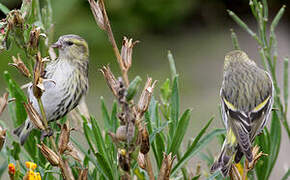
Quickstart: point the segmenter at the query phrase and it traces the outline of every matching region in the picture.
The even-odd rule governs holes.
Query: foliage
[[[51,124],[52,129],[57,132],[53,140],[44,140],[43,145],[40,139],[40,134],[37,130],[33,132],[24,146],[20,146],[17,139],[11,134],[12,130],[1,120],[0,126],[7,129],[6,143],[0,154],[6,160],[0,166],[0,177],[2,177],[10,163],[18,165],[18,177],[23,178],[27,171],[24,165],[23,161],[31,161],[37,163],[37,170],[43,179],[58,179],[65,175],[62,167],[56,168],[52,162],[47,157],[42,155],[43,148],[51,148],[62,162],[69,163],[65,166],[70,170],[72,175],[69,179],[117,179],[135,176],[139,179],[161,179],[167,175],[174,179],[198,179],[204,176],[210,179],[222,179],[218,171],[212,175],[201,173],[198,167],[193,174],[190,170],[188,164],[189,160],[198,155],[210,166],[215,158],[210,153],[206,154],[201,152],[215,136],[223,141],[225,129],[216,129],[210,130],[210,126],[214,118],[210,118],[194,138],[190,139],[188,145],[184,144],[187,131],[190,123],[192,111],[188,109],[182,112],[180,106],[179,78],[172,54],[168,51],[168,57],[171,76],[160,85],[159,93],[153,93],[155,83],[147,85],[148,80],[143,91],[139,91],[139,87],[142,81],[138,75],[130,82],[127,73],[131,66],[132,49],[135,43],[125,37],[122,49],[120,54],[111,30],[110,23],[102,0],[97,2],[89,0],[93,12],[97,9],[100,14],[94,14],[99,27],[107,33],[114,50],[122,75],[117,81],[115,77],[108,78],[105,73],[114,76],[108,67],[101,68],[106,80],[116,98],[110,111],[102,97],[100,99],[101,117],[92,117],[78,116],[82,122],[83,142],[78,138],[69,136],[75,151],[79,155],[71,154],[59,154],[53,143],[58,144],[61,140],[61,136],[67,118],[63,118],[60,122],[61,129],[57,124]],[[249,172],[248,179],[268,179],[276,162],[279,151],[281,139],[281,122],[290,137],[287,120],[288,92],[288,58],[284,62],[284,77],[283,86],[278,85],[276,76],[277,44],[274,31],[286,7],[283,6],[271,24],[269,37],[266,36],[266,24],[268,20],[268,7],[266,1],[259,2],[255,0],[249,2],[252,12],[258,23],[258,36],[236,15],[229,10],[229,15],[258,42],[260,55],[264,66],[272,75],[275,91],[275,109],[272,116],[270,130],[266,129],[257,139],[256,144],[260,145],[263,152],[270,155],[262,158],[255,167],[255,173]],[[0,30],[1,50],[9,51],[11,44],[19,47],[25,55],[24,60],[31,74],[35,73],[35,55],[37,58],[40,51],[43,56],[52,56],[49,52],[49,47],[52,41],[53,31],[51,1],[45,0],[45,6],[41,9],[38,0],[24,1],[20,10],[10,11],[0,3],[0,10],[7,14],[6,22],[0,22]],[[9,94],[9,98],[14,100],[8,104],[9,114],[15,127],[23,123],[27,116],[23,103],[27,103],[27,96],[6,70],[4,76]],[[124,122],[122,117],[123,113],[134,116],[133,127],[129,126],[131,122]],[[125,140],[120,140],[118,133],[122,126],[126,126]],[[233,44],[235,49],[240,49],[236,34],[232,31]],[[113,89],[110,80],[119,83],[122,88]],[[14,29],[8,22],[9,18],[13,20]],[[279,91],[283,87],[284,96],[282,98]],[[148,146],[142,144],[146,140],[146,136],[149,141]],[[138,104],[133,103],[141,93]],[[287,179],[289,175],[289,169],[283,178]],[[48,147],[37,148],[40,144]],[[144,147],[150,152],[143,153]],[[127,54],[122,53],[123,47]],[[135,131],[130,132],[129,127]],[[20,22],[18,18],[24,18]],[[27,75],[31,81],[31,76]],[[38,42],[34,42],[37,38]]]

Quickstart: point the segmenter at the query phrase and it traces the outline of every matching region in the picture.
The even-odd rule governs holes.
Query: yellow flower
[[[36,164],[32,162],[26,161],[25,163],[27,168],[32,170],[33,171],[36,169],[37,165]]]
[[[39,172],[34,172],[35,168],[36,170],[37,165],[35,163],[27,161],[26,163],[25,161],[26,166],[28,169],[28,170],[24,178],[26,180],[41,180],[41,177]]]

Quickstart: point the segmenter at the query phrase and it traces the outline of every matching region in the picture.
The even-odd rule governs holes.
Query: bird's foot
[[[46,130],[41,131],[41,141],[45,140],[44,139],[44,138],[49,137],[53,135],[53,130],[50,128],[49,128]]]

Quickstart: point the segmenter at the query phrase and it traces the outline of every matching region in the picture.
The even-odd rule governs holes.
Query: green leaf
[[[288,58],[285,58],[284,61],[284,72],[283,81],[283,85],[284,89],[283,90],[284,98],[285,108],[284,106],[285,112],[285,114],[287,114],[288,104],[288,87],[289,89],[288,80],[288,73],[289,69]]]
[[[113,132],[116,132],[118,125],[119,127],[119,122],[117,118],[117,112],[118,114],[117,110],[118,106],[117,108],[117,103],[118,102],[114,101],[111,114],[111,118],[112,126],[111,124]]]
[[[216,171],[216,172],[211,175],[211,176],[206,179],[207,180],[215,180],[215,179],[219,174],[220,176],[220,171]]]
[[[172,81],[177,75],[177,73],[174,59],[172,54],[171,51],[168,51],[168,56],[169,64],[171,73]]]
[[[285,11],[286,6],[284,4],[280,9],[278,13],[276,15],[271,24],[270,29],[273,33],[274,32],[276,27],[279,22]]]
[[[12,79],[10,73],[9,75],[8,71],[4,71],[4,78],[8,86],[9,94],[10,97],[15,98],[15,102],[11,103],[8,104],[9,108],[9,110],[13,110],[9,113],[11,114],[15,114],[15,116],[11,116],[13,120],[14,126],[17,127],[21,125],[26,119],[27,115],[26,114],[25,107],[24,109],[23,103],[26,102],[26,97],[24,93],[14,80]]]
[[[280,121],[278,115],[276,111],[274,111],[272,115],[271,127],[270,132],[271,144],[270,149],[270,156],[266,158],[269,158],[270,166],[268,166],[267,172],[267,177],[266,175],[267,180],[270,176],[270,172],[271,173],[274,166],[276,162],[279,152],[280,148],[281,136],[281,126]]]
[[[149,140],[150,138],[150,143],[152,143],[155,139],[156,134],[158,134],[163,131],[164,128],[168,126],[167,125],[170,123],[167,121],[165,122],[159,127],[155,129],[154,130],[154,131],[150,133],[150,135]]]
[[[180,147],[181,144],[184,136],[189,125],[189,122],[191,114],[191,110],[187,109],[183,114],[179,121],[178,122],[177,127],[175,131],[174,135],[169,148],[167,149],[167,153],[168,155],[171,151],[173,156],[174,155],[175,155]]]
[[[236,34],[233,29],[230,29],[231,33],[231,37],[233,46],[235,50],[240,50],[240,48]]]
[[[190,179],[193,180],[198,180],[199,179],[201,175],[196,175],[198,176],[194,176],[193,178]]]
[[[106,178],[107,179],[114,179],[112,175],[110,166],[109,165],[104,156],[100,153],[96,153],[96,157],[99,165],[100,165],[101,168],[99,169],[103,176],[104,175]]]
[[[283,176],[281,180],[287,180],[290,176],[290,169],[288,169],[288,170],[284,176]]]
[[[113,177],[112,167],[112,163],[109,162],[109,160],[108,153],[106,149],[107,149],[104,142],[101,131],[95,119],[93,118],[91,118],[93,132],[94,134],[94,138],[97,144],[96,145],[96,149],[97,147],[98,151],[102,157],[103,157],[105,162],[107,163],[110,168],[110,171],[106,173],[109,173],[111,178],[112,175]]]
[[[177,125],[179,114],[179,98],[178,81],[178,76],[175,76],[173,80],[172,92],[171,99],[171,119],[170,117],[171,123],[169,125],[169,134],[172,139],[173,134],[174,136],[175,129]]]
[[[0,11],[2,11],[6,16],[10,11],[6,6],[1,3],[0,4]]]
[[[171,91],[170,84],[170,80],[167,78],[166,80],[162,85],[160,89],[162,102],[165,103],[167,103],[169,100],[170,96],[172,92]]]
[[[158,169],[160,169],[162,164],[163,156],[163,152],[165,152],[165,142],[161,135],[162,134],[157,133],[156,136],[156,138],[154,142],[156,149],[156,153],[155,157],[157,162]]]
[[[255,33],[248,27],[246,23],[245,23],[233,12],[229,10],[227,10],[230,17],[241,27],[246,31],[253,37],[256,37],[256,33]]]
[[[101,99],[101,107],[102,117],[105,127],[106,130],[108,130],[112,131],[113,129],[111,125],[109,114],[105,104],[104,99],[103,97],[99,98]]]
[[[5,173],[8,166],[8,164],[6,160],[5,160],[1,166],[0,167],[0,180],[1,178],[4,173],[4,171]]]
[[[201,138],[204,134],[214,118],[212,117],[205,126],[199,133],[194,140],[190,146],[190,147],[187,148],[187,150],[182,157],[173,168],[171,173],[171,177],[172,176],[177,173],[180,168],[194,155],[205,145],[216,136],[225,132],[225,130],[221,129],[217,129],[208,134],[206,137],[201,140]]]

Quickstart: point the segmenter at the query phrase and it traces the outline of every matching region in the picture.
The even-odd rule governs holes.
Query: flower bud
[[[35,163],[28,161],[26,161],[25,164],[27,168],[32,170],[33,171],[36,169],[37,165]]]
[[[132,99],[133,99],[133,98],[137,91],[141,83],[142,79],[141,80],[140,76],[136,76],[134,80],[130,82],[132,83],[129,84],[129,86],[127,90],[126,100],[129,101]]]
[[[41,152],[45,158],[49,161],[52,166],[58,166],[60,161],[59,157],[55,152],[45,145],[46,144],[41,143],[41,145],[37,144],[38,148],[42,151]]]
[[[15,165],[12,163],[11,162],[8,166],[8,173],[10,177],[10,178],[14,178],[15,172],[16,172]]]

